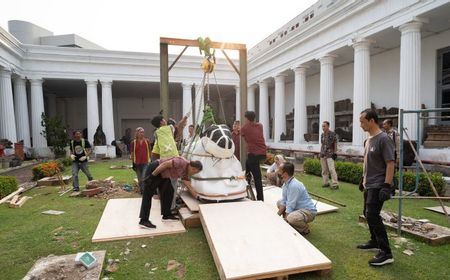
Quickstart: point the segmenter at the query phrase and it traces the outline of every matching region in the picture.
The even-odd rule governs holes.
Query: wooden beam
[[[160,37],[160,43],[163,44],[170,45],[187,46],[191,46],[198,47],[199,45],[198,40],[184,39],[170,38],[164,37]],[[211,42],[210,47],[213,48],[220,49],[241,50],[246,50],[246,45],[244,44],[233,43],[217,42]]]
[[[231,65],[238,75],[240,75],[240,72],[239,71],[232,61],[224,50],[223,49],[221,50],[229,64]]]
[[[239,65],[240,71],[239,69],[240,82],[239,87],[240,85],[240,117],[241,125],[245,124],[245,113],[247,110],[247,49],[239,49]],[[241,134],[240,139],[240,158],[241,164],[243,169],[247,169],[245,164],[247,160],[247,145],[244,145],[244,141]],[[263,129],[268,129],[267,127]]]
[[[181,57],[184,53],[187,50],[188,46],[185,46],[185,47],[182,52],[181,52],[170,66],[168,69],[169,73],[170,71]]]
[[[169,114],[169,110],[168,112],[169,104],[169,86],[168,63],[168,47],[167,43],[160,43],[160,80],[161,78],[160,85],[160,107],[163,112],[163,116],[167,121]]]

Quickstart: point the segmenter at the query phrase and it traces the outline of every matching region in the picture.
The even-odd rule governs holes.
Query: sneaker
[[[394,258],[393,258],[392,254],[388,254],[383,251],[380,251],[377,255],[367,262],[371,265],[374,266],[382,266],[386,264],[389,264],[394,262]]]
[[[153,224],[149,221],[140,221],[139,224],[141,228],[153,229],[156,228],[156,225]]]
[[[339,186],[337,185],[333,186],[331,186],[331,190],[338,190],[339,188]]]
[[[79,188],[75,188],[71,191],[76,192],[80,192],[80,189]]]
[[[357,248],[361,250],[370,251],[379,251],[379,249],[378,247],[374,242],[370,241],[364,244],[357,245]]]
[[[179,218],[176,216],[172,214],[170,215],[164,215],[162,218],[163,222],[164,221],[170,222],[179,221]]]
[[[322,188],[326,188],[331,186],[327,183],[328,184],[324,184],[323,183]]]

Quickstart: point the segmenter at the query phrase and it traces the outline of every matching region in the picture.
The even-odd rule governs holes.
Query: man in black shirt
[[[72,164],[72,168],[73,192],[79,192],[79,184],[78,175],[80,168],[83,173],[87,176],[88,180],[93,180],[93,178],[89,171],[88,166],[88,157],[91,152],[91,146],[88,140],[81,137],[81,131],[75,131],[73,140],[71,140],[70,145]]]
[[[375,111],[371,109],[366,109],[360,115],[360,125],[363,130],[369,133],[369,136],[365,143],[364,155],[363,176],[360,186],[360,190],[364,192],[364,213],[369,227],[370,235],[370,239],[367,243],[356,246],[360,250],[374,250],[379,251],[376,256],[369,260],[369,264],[373,266],[380,266],[394,262],[387,235],[380,213],[385,201],[390,199],[392,191],[391,185],[393,180],[395,163],[394,149],[394,143],[386,133],[382,132],[378,124],[378,117]]]

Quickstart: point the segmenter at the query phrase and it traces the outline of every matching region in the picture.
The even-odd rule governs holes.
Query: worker
[[[381,217],[380,212],[385,201],[390,199],[392,191],[391,185],[393,180],[395,166],[394,143],[385,132],[382,132],[378,124],[378,117],[376,112],[372,109],[367,109],[360,113],[360,126],[364,131],[369,133],[369,136],[365,143],[364,152],[363,177],[360,186],[360,190],[363,191],[364,205],[364,213],[369,227],[370,235],[370,239],[367,243],[356,246],[360,250],[380,250],[368,263],[373,266],[380,266],[395,262],[389,244],[387,233]]]
[[[151,153],[149,140],[145,136],[145,130],[141,127],[137,127],[135,133],[135,139],[131,142],[130,146],[131,150],[130,156],[132,161],[133,170],[135,171],[137,176],[139,189],[141,194],[143,193],[143,181],[144,171],[150,160],[150,155]]]
[[[234,144],[235,148],[235,150],[234,154],[239,161],[240,159],[240,129],[241,129],[239,120],[235,120],[232,127],[232,140]]]
[[[322,187],[330,187],[329,181],[331,176],[331,189],[336,190],[339,188],[338,183],[338,179],[337,174],[335,168],[335,164],[337,145],[337,140],[336,133],[329,129],[330,124],[327,120],[322,123],[322,128],[323,132],[321,135],[321,143],[320,158],[322,173],[323,184]]]
[[[266,158],[266,154],[267,150],[263,133],[263,127],[261,123],[255,122],[256,115],[254,111],[246,111],[244,117],[245,115],[245,123],[241,130],[241,134],[245,141],[247,145],[248,155],[247,153],[246,170],[247,174],[251,173],[254,179],[257,196],[257,200],[264,200],[260,166],[260,162]]]
[[[73,135],[73,139],[70,143],[70,148],[71,154],[70,156],[72,160],[72,172],[73,188],[73,192],[75,193],[80,191],[79,187],[79,183],[78,174],[80,169],[87,177],[90,182],[93,178],[89,171],[88,164],[88,158],[91,152],[91,146],[88,140],[81,137],[81,131],[76,130]]]
[[[173,195],[173,190],[170,179],[176,179],[181,178],[185,184],[190,185],[189,177],[196,174],[202,170],[202,165],[200,161],[189,161],[180,156],[172,158],[157,160],[150,163],[145,171],[144,184],[144,192],[142,198],[140,213],[140,220],[139,225],[144,228],[157,228],[149,219],[152,201],[152,197],[155,193],[156,189],[158,189],[160,198],[162,219],[164,221],[178,221],[179,219],[172,213],[170,208]]]
[[[278,211],[278,215],[283,216],[284,219],[302,235],[306,235],[310,233],[310,231],[308,223],[312,222],[317,214],[317,210],[304,185],[299,180],[294,177],[294,165],[290,162],[284,162],[278,170],[278,173],[281,177],[284,183],[282,187],[282,198],[277,203]]]
[[[283,156],[284,155],[279,154],[274,156],[274,163],[268,168],[266,173],[266,177],[268,181],[268,184],[273,185],[277,185],[275,186],[281,187],[282,183],[282,181],[279,176],[278,171],[282,164],[286,161]]]

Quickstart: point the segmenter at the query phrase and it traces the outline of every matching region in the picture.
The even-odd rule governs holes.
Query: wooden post
[[[168,44],[166,43],[160,43],[160,80],[161,78],[160,85],[160,107],[163,112],[163,117],[167,120],[168,120],[169,114],[169,93],[168,60]]]
[[[244,115],[247,110],[247,49],[239,49],[239,65],[240,87],[240,116],[241,126],[244,125],[245,119]],[[245,163],[247,159],[247,149],[241,136],[240,139],[240,158],[241,164],[243,169],[245,169]]]

